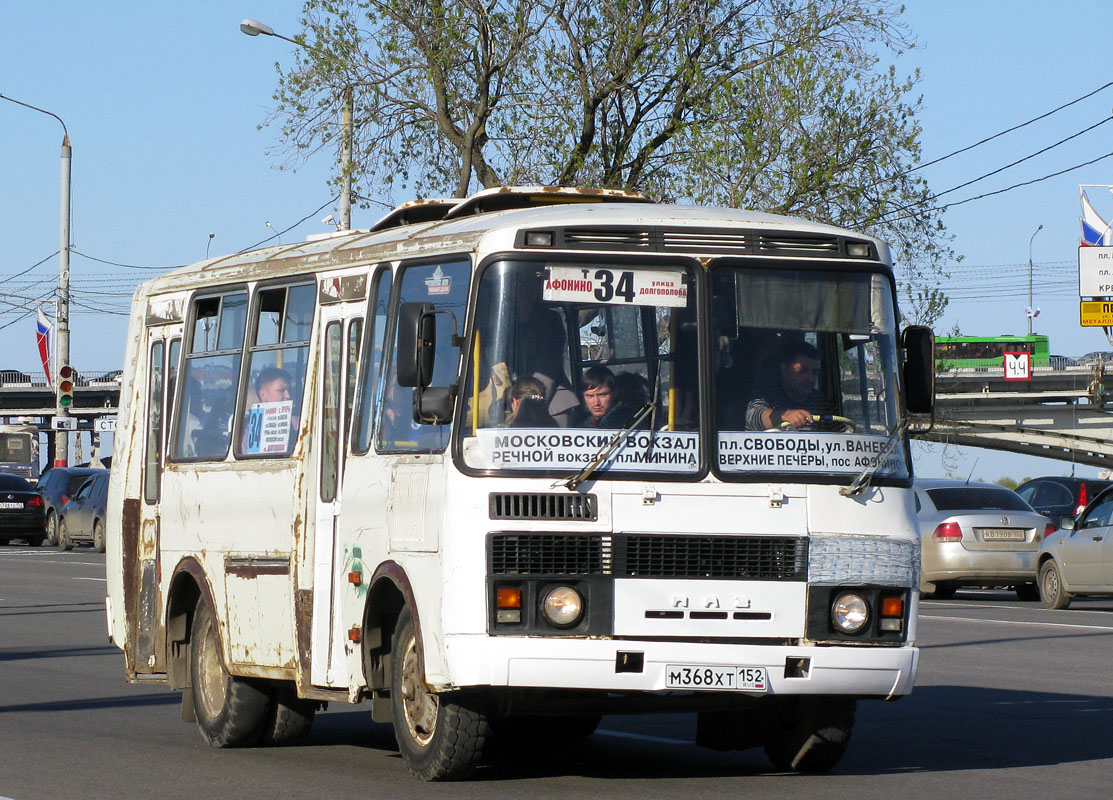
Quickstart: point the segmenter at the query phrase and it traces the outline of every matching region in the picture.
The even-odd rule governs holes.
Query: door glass
[[[339,449],[339,407],[342,352],[341,326],[339,322],[330,322],[327,326],[324,339],[321,426],[320,497],[323,502],[332,502],[336,496],[337,474],[337,457]]]
[[[147,503],[154,503],[158,501],[162,458],[162,413],[163,403],[164,343],[160,339],[151,346],[149,373],[150,377],[148,396],[148,415],[146,453],[144,464],[144,498]]]

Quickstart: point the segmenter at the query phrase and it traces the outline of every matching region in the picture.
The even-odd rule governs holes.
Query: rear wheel
[[[58,517],[52,509],[47,515],[46,526],[46,539],[49,544],[57,544],[58,540]]]
[[[404,608],[396,626],[392,643],[390,687],[394,730],[400,752],[409,770],[418,778],[428,781],[456,780],[466,777],[480,760],[488,733],[488,720],[476,703],[463,693],[435,694],[426,686],[412,618],[408,608]]]
[[[1043,607],[1054,609],[1065,609],[1071,604],[1072,596],[1064,590],[1060,572],[1055,561],[1050,559],[1041,566],[1039,573],[1039,590]]]
[[[61,518],[58,523],[58,531],[57,546],[60,551],[70,551],[73,547],[73,543],[69,536],[68,528],[65,518]]]
[[[1040,592],[1036,583],[1027,583],[1019,584],[1015,587],[1015,591],[1019,600],[1027,602],[1036,601],[1040,600]]]
[[[93,535],[93,540],[94,548],[97,553],[104,553],[106,545],[105,542],[105,535],[103,523],[99,520],[94,522]]]
[[[275,692],[271,715],[264,732],[263,744],[282,746],[298,744],[308,737],[314,720],[317,706],[316,702],[299,698],[292,686],[279,685]]]
[[[765,753],[779,770],[812,773],[825,772],[831,769],[839,762],[849,743],[856,707],[856,699],[840,696],[787,696],[770,699],[772,704],[764,744]]]
[[[272,700],[264,684],[229,675],[223,663],[215,622],[205,601],[200,601],[194,615],[190,643],[190,668],[194,713],[203,739],[214,747],[238,747],[256,745],[264,735],[270,716]]]

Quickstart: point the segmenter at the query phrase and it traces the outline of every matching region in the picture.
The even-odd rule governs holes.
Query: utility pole
[[[1026,310],[1027,320],[1027,333],[1030,337],[1033,332],[1033,313],[1034,315],[1032,274],[1033,270],[1032,253],[1032,243],[1035,237],[1043,227],[1041,223],[1030,238],[1029,248],[1028,271],[1028,305]]]

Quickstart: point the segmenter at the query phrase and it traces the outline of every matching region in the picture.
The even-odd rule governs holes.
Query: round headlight
[[[577,590],[568,586],[556,586],[547,592],[541,602],[541,610],[548,621],[556,627],[568,627],[577,623],[582,615],[583,609],[583,598]]]
[[[843,593],[832,603],[831,618],[833,624],[838,631],[848,634],[856,633],[864,627],[869,619],[869,607],[864,598],[859,595],[851,593]]]

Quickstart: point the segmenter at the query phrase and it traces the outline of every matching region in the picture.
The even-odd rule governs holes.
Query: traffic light
[[[64,365],[59,369],[58,374],[59,379],[58,388],[58,405],[62,408],[69,408],[73,403],[73,394],[76,376],[76,372],[72,366],[68,365]]]

